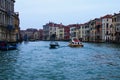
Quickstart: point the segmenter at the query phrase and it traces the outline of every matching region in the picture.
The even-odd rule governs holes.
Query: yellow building
[[[60,40],[64,40],[64,27],[63,26],[59,26],[57,30],[57,39]]]

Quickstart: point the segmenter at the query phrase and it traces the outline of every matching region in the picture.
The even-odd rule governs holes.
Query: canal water
[[[113,44],[101,43],[97,44],[93,43],[84,43],[83,42],[84,46],[83,48],[71,48],[67,46],[68,44],[68,42],[59,42],[60,46],[58,49],[49,49],[49,41],[39,41],[37,42],[24,42],[20,44],[17,50],[9,51],[0,51],[0,80],[120,80],[120,45],[118,44]]]

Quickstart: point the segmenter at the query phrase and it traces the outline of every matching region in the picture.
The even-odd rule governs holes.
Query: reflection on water
[[[97,44],[93,43],[84,43],[84,47],[82,48],[71,48],[67,46],[69,44],[66,42],[59,42],[60,46],[58,49],[49,49],[49,41],[39,41],[37,42],[27,42],[20,44],[17,50],[9,51],[0,51],[0,80],[120,80],[120,45],[114,44],[101,43]]]

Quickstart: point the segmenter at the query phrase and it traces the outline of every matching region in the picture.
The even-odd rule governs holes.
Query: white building
[[[111,29],[112,22],[112,15],[107,15],[101,18],[102,20],[102,42],[112,41],[111,40],[112,27]]]

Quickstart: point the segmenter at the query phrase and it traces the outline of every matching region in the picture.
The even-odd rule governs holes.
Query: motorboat
[[[51,42],[50,43],[50,48],[54,49],[59,47],[59,45],[57,41],[55,41],[56,37],[56,34],[52,34],[50,38]]]
[[[50,44],[50,48],[58,48],[59,46],[58,42],[54,41],[51,41]]]
[[[77,38],[73,37],[70,42],[69,45],[71,47],[83,47],[83,45],[81,41]]]

